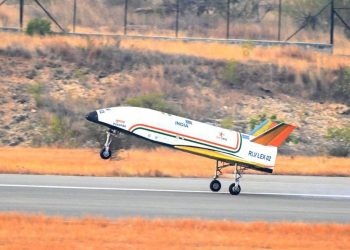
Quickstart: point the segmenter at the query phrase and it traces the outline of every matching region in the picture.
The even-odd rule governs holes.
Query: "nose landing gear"
[[[100,153],[100,157],[105,160],[111,158],[112,154],[112,152],[110,148],[110,145],[112,141],[111,135],[115,136],[119,134],[120,133],[116,130],[113,130],[111,129],[106,132],[107,136],[106,141],[103,148],[101,149]]]

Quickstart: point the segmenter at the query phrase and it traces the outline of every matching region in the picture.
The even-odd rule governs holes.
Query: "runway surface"
[[[192,178],[142,178],[108,177],[47,176],[39,175],[12,175],[2,174],[0,178],[0,210],[68,216],[86,216],[90,215],[114,218],[124,217],[175,218],[191,218],[224,219],[247,221],[265,220],[270,221],[293,221],[350,223],[350,178],[336,177],[314,177],[259,175],[246,175],[241,179],[242,193],[238,196],[233,196],[228,193],[228,186],[232,183],[233,179],[220,179],[222,186],[220,193],[212,193],[209,189],[210,178],[206,179]]]

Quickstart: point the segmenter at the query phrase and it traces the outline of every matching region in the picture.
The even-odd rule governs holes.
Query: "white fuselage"
[[[250,141],[250,136],[245,134],[218,127],[169,114],[149,109],[134,107],[114,107],[97,110],[98,118],[98,122],[109,127],[116,129],[122,132],[130,133],[157,143],[173,147],[184,146],[208,150],[241,160],[262,165],[268,168],[274,168],[278,148],[274,147],[261,145]]]

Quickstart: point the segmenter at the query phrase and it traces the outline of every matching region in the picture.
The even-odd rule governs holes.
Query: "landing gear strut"
[[[226,164],[222,163],[222,165],[219,165],[219,161],[217,161],[216,164],[215,174],[213,179],[210,184],[210,187],[211,191],[216,192],[218,192],[221,188],[221,184],[219,180],[216,179],[218,179],[221,174],[222,176],[222,171],[220,171],[224,168],[231,166],[230,164]]]
[[[236,164],[235,167],[235,183],[234,183],[229,186],[229,190],[230,194],[235,195],[239,195],[239,194],[241,190],[241,186],[240,188],[239,181],[241,177],[242,179],[242,173],[244,169],[243,167],[243,169]]]
[[[116,130],[113,130],[111,129],[106,132],[107,136],[106,141],[103,148],[101,149],[100,153],[100,157],[105,160],[111,158],[112,154],[110,147],[110,145],[112,141],[111,135],[117,135],[120,133]]]
[[[222,169],[229,167],[235,167],[235,172],[234,170],[235,178],[235,182],[229,186],[229,190],[230,194],[235,195],[239,195],[241,191],[241,188],[239,184],[240,178],[242,178],[243,170],[244,172],[245,168],[240,166],[238,164],[234,164],[236,165],[221,163],[223,164],[219,165],[219,161],[216,162],[215,174],[213,179],[210,184],[210,190],[214,192],[218,192],[221,188],[221,184],[219,180],[217,180],[222,173]]]

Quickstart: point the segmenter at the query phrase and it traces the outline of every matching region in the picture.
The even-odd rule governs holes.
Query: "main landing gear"
[[[242,174],[245,169],[245,168],[240,166],[236,163],[235,165],[222,163],[223,164],[219,165],[219,161],[217,161],[214,179],[211,181],[210,186],[211,191],[216,192],[218,192],[221,188],[221,184],[219,180],[217,180],[222,173],[222,169],[229,167],[235,167],[235,173],[234,171],[235,177],[235,182],[233,183],[229,186],[229,190],[230,194],[235,195],[239,195],[241,191],[241,186],[240,188],[239,181],[241,177],[242,179]]]
[[[110,145],[112,141],[111,135],[115,136],[119,134],[120,133],[116,130],[113,130],[111,129],[106,132],[107,136],[106,141],[103,148],[101,149],[100,153],[100,157],[105,160],[111,158],[112,154],[110,147]]]

